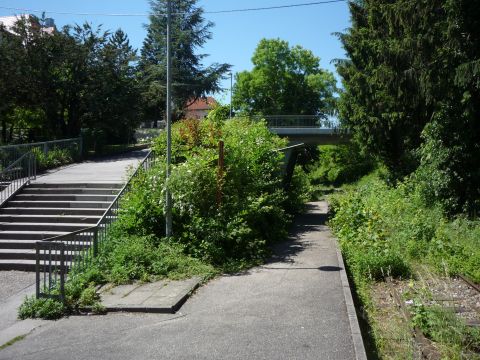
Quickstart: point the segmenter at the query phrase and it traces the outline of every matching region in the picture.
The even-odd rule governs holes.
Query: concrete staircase
[[[115,198],[123,185],[118,183],[70,183],[66,184],[44,183],[32,183],[15,196],[0,209],[0,270],[12,270],[35,271],[35,243],[40,240],[45,240],[52,237],[95,226],[98,221]]]

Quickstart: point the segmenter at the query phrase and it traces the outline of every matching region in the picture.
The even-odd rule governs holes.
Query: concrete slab
[[[138,283],[111,287],[111,285],[107,285],[100,289],[101,302],[107,311],[139,312],[150,313],[175,313],[192,293],[200,284],[202,280],[199,276],[194,278],[177,281],[159,281],[151,283]]]
[[[29,334],[31,331],[48,322],[41,320],[24,320],[22,321],[17,318],[18,308],[26,296],[33,296],[35,293],[35,273],[28,273],[16,271],[0,271],[0,282],[2,291],[0,291],[0,346],[19,336]]]
[[[139,150],[119,155],[99,158],[94,160],[90,160],[50,170],[43,174],[38,176],[36,180],[31,183],[38,183],[121,183],[125,182],[129,168],[135,168],[138,163],[147,155],[149,150],[144,150]]]

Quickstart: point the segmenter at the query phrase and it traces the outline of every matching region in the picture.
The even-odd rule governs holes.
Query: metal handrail
[[[119,204],[121,199],[128,190],[134,177],[136,177],[141,169],[147,169],[151,167],[154,154],[151,150],[141,162],[99,220],[95,226],[90,227],[79,230],[63,235],[36,242],[36,294],[37,298],[44,297],[56,297],[61,300],[64,299],[64,289],[63,285],[69,272],[75,269],[82,269],[89,265],[92,259],[98,255],[99,247],[105,243],[107,232],[110,226],[118,217]],[[60,293],[53,296],[51,290],[59,286]]]
[[[36,179],[36,157],[32,152],[28,152],[15,161],[6,168],[0,172],[0,181],[8,184],[0,193],[0,208],[5,203],[20,190],[33,179]]]
[[[150,161],[153,154],[153,150],[150,150],[144,159],[140,162],[138,167],[135,170],[129,178],[123,187],[117,195],[113,201],[107,209],[104,214],[99,221],[98,221],[96,226],[99,226],[100,224],[111,210],[116,202],[117,202],[127,189],[130,185],[131,182],[134,177],[136,177],[140,169],[141,168],[145,170],[149,166],[145,167],[144,165]]]
[[[54,140],[42,142],[28,143],[22,144],[8,145],[0,146],[0,161],[2,166],[5,167],[9,166],[11,162],[17,161],[20,157],[29,152],[35,148],[40,148],[45,154],[48,153],[50,147],[57,147],[59,146],[64,148],[68,147],[72,145],[77,145],[78,149],[77,148],[78,152],[81,156],[83,150],[82,147],[82,137],[74,138]]]
[[[152,149],[141,162],[137,168],[134,172],[129,178],[123,187],[116,196],[97,223],[93,226],[78,230],[64,235],[60,235],[42,240],[42,242],[52,242],[61,241],[62,238],[71,237],[69,236],[76,235],[88,231],[92,231],[98,227],[104,220],[107,215],[112,209],[114,205],[120,198],[124,193],[129,185],[131,181],[137,174],[140,168],[142,168],[145,162],[150,158],[153,153]]]

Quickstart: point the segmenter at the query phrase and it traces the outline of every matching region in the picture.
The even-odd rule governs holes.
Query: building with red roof
[[[217,101],[212,97],[202,97],[187,105],[185,112],[185,118],[196,119],[204,119],[213,108],[218,105]]]

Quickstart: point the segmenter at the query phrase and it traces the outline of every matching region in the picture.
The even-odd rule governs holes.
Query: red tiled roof
[[[188,106],[187,107],[186,111],[204,110],[208,110],[212,109],[216,104],[217,106],[217,101],[212,97],[208,97],[204,98],[200,98]]]

